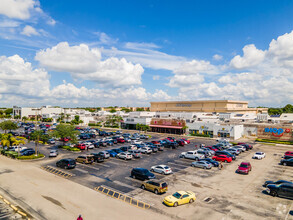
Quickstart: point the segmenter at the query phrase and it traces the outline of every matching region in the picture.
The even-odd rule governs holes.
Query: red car
[[[66,137],[65,138],[61,138],[60,141],[62,141],[67,142],[71,139]]]
[[[293,151],[287,151],[286,153],[285,151],[285,156],[293,156]]]
[[[185,144],[184,140],[179,140],[175,141],[177,142],[179,146],[184,146]]]
[[[167,137],[166,140],[168,140],[172,142],[174,142],[174,139],[169,137]]]
[[[85,150],[86,149],[86,145],[84,144],[79,144],[75,146],[81,150]]]
[[[226,163],[226,162],[230,163],[232,160],[232,158],[225,155],[215,155],[217,156],[213,156],[212,159],[217,161],[221,161]]]
[[[117,138],[117,142],[120,143],[125,143],[125,139],[123,138]]]
[[[190,144],[190,140],[183,138],[181,139],[187,142],[187,144]]]
[[[250,163],[251,162],[242,162],[238,167],[239,168],[235,171],[238,173],[247,174],[249,173],[250,170],[251,172],[252,167]]]
[[[160,142],[158,141],[150,141],[154,144],[160,144]]]
[[[207,146],[204,148],[207,148],[216,152],[217,150],[218,152],[218,149],[212,146]]]

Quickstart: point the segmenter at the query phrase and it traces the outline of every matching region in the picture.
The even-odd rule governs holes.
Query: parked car
[[[265,183],[263,185],[264,187],[268,187],[266,186],[270,184],[279,185],[283,183],[293,184],[291,181],[281,180],[277,180],[279,181],[265,181]]]
[[[242,145],[235,145],[237,146],[233,146],[233,148],[238,149],[239,149],[243,152],[247,151],[246,150],[246,148]]]
[[[245,174],[247,174],[252,170],[252,166],[251,166],[250,162],[243,162],[237,167],[239,168],[235,171],[238,173]]]
[[[253,149],[253,146],[246,143],[238,143],[238,145],[242,145],[246,147],[246,150],[250,150]]]
[[[118,148],[114,149],[111,150],[115,152],[118,154],[123,152],[125,152]]]
[[[55,144],[56,143],[55,139],[49,139],[48,142],[48,144]]]
[[[215,147],[211,146],[206,146],[204,147],[214,151],[218,151],[219,150]]]
[[[185,141],[183,140],[176,140],[176,142],[177,142],[179,146],[184,146],[185,145]]]
[[[98,153],[99,155],[103,156],[104,159],[106,159],[110,158],[110,154],[106,151],[102,151]]]
[[[26,149],[29,149],[27,147],[23,146],[12,146],[7,149],[10,151],[14,151],[16,152],[20,151],[20,152]]]
[[[119,148],[121,149],[121,150],[125,152],[129,150],[131,147],[129,146],[124,146]]]
[[[168,186],[166,182],[154,180],[151,180],[147,181],[143,183],[142,182],[141,188],[144,189],[154,192],[156,194],[161,194],[167,192],[168,188]]]
[[[104,156],[100,154],[96,153],[91,153],[92,157],[93,155],[94,162],[95,162],[99,163],[104,162]]]
[[[20,152],[21,157],[22,156],[29,156],[35,154],[35,150],[31,149],[26,149]]]
[[[89,142],[86,142],[82,144],[85,144],[87,149],[94,149],[94,145],[93,144]]]
[[[156,144],[160,144],[160,141],[151,141],[151,143]]]
[[[235,155],[239,155],[240,154],[242,150],[235,148],[229,148],[224,150],[230,153]]]
[[[158,152],[158,148],[154,145],[150,145],[148,146],[152,151],[154,153]]]
[[[117,138],[117,142],[120,143],[125,143],[125,139],[123,138]]]
[[[135,158],[140,158],[141,156],[141,152],[138,150],[134,150],[130,149],[129,151],[128,149],[128,153],[133,154],[131,155]]]
[[[289,158],[291,159],[282,159],[280,162],[281,165],[288,166],[286,165],[290,166],[293,166],[293,158]]]
[[[182,152],[180,156],[180,157],[188,159],[198,160],[206,158],[205,157],[205,155],[203,154],[199,154],[197,151],[197,150],[194,151]]]
[[[49,154],[49,157],[57,157],[58,155],[58,150],[51,150]]]
[[[163,203],[167,205],[167,206],[171,206],[176,207],[179,205],[190,203],[192,203],[196,200],[195,193],[194,193],[191,191],[179,191],[170,196],[165,197]]]
[[[286,151],[284,155],[287,156],[293,156],[293,151],[287,151],[287,153]]]
[[[132,144],[141,144],[144,143],[140,140],[135,140],[137,139],[133,140],[132,139]]]
[[[188,143],[186,144],[190,144],[190,140],[183,138],[181,139],[184,140],[186,142]]]
[[[132,154],[131,154],[127,152],[120,152],[122,153],[118,153],[116,156],[117,158],[127,160],[131,160],[132,158]]]
[[[65,158],[67,159],[62,159],[56,162],[56,166],[62,168],[67,169],[71,169],[75,168],[76,164],[75,160],[70,158]]]
[[[272,184],[267,185],[268,191],[269,189],[269,194],[275,197],[275,196],[282,197],[286,198],[293,199],[293,184],[287,183],[283,183],[278,185]]]
[[[138,150],[142,153],[147,154],[151,154],[152,153],[152,149],[149,147],[142,147]]]
[[[201,161],[206,161],[210,163],[211,164],[213,165],[211,166],[218,167],[219,166],[219,162],[216,161],[210,158],[205,158],[200,160]]]
[[[106,150],[110,155],[110,157],[116,157],[117,153],[115,151],[111,150]]]
[[[229,164],[232,160],[232,158],[226,155],[215,155],[217,156],[213,156],[212,159],[217,161],[226,162],[224,163],[228,162]]]
[[[166,175],[168,174],[172,174],[172,170],[169,166],[165,165],[155,165],[157,166],[152,166],[150,170],[150,171],[155,172]]]
[[[142,181],[147,180],[154,179],[155,177],[155,175],[148,170],[144,168],[133,168],[131,172],[131,177],[142,180],[144,180]]]
[[[197,167],[205,169],[211,169],[213,165],[207,161],[199,160],[201,161],[195,161],[191,163],[192,168],[193,167]]]
[[[215,152],[215,155],[227,155],[227,156],[232,158],[233,161],[234,159],[235,161],[236,157],[235,155],[230,153],[230,152],[223,150],[225,151],[219,151]]]
[[[86,149],[86,145],[84,144],[78,144],[75,146],[81,150],[85,150]]]
[[[267,155],[263,152],[256,152],[252,158],[255,159],[260,159],[258,160],[265,158],[266,156]]]
[[[81,155],[76,158],[76,162],[77,162],[85,164],[92,164],[94,161],[93,155]]]

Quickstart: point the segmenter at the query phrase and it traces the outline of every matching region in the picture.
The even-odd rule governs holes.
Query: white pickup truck
[[[204,159],[205,157],[205,155],[203,154],[199,154],[196,150],[194,151],[182,152],[180,155],[181,158],[193,159],[194,160]]]

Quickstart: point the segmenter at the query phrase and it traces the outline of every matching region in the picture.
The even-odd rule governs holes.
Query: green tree
[[[108,115],[106,119],[105,126],[108,127],[119,127],[120,123],[123,119],[121,116],[113,115]]]
[[[0,128],[5,131],[6,134],[7,132],[7,130],[16,130],[18,128],[17,124],[9,120],[8,121],[4,121],[0,123]]]
[[[44,134],[45,133],[41,130],[36,130],[30,134],[30,139],[35,141],[35,150],[37,156],[38,154],[38,149],[39,143],[41,139]]]
[[[64,124],[60,124],[58,125],[57,125],[55,130],[53,131],[51,135],[56,138],[61,138],[63,142],[63,145],[65,145],[64,137],[65,138],[70,138],[72,143],[76,143],[77,141],[77,136],[79,133],[79,131],[75,130],[75,126],[71,125]]]
[[[71,121],[71,124],[79,124],[84,123],[82,122],[84,121],[80,120],[80,116],[79,115],[75,115],[75,119]]]
[[[115,111],[117,110],[113,108],[108,112],[113,113],[117,112]]]
[[[22,121],[26,122],[28,119],[26,116],[23,116],[22,119]]]
[[[13,109],[12,108],[8,108],[4,111],[6,115],[11,115],[13,113]]]
[[[144,108],[136,108],[136,111],[144,111]]]

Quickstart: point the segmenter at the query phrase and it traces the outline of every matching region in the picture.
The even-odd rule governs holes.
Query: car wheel
[[[194,201],[195,200],[191,199],[190,198],[189,203],[193,203]]]
[[[195,167],[195,165],[193,164],[190,165],[193,167]]]
[[[199,161],[199,158],[195,158],[196,161]]]
[[[126,160],[126,157],[123,159]]]
[[[226,163],[227,163],[227,160],[223,161]]]
[[[143,184],[141,187],[144,191],[145,187]]]
[[[204,168],[205,169],[207,169],[206,165]]]
[[[155,194],[158,194],[158,190],[156,188],[154,191]]]
[[[150,169],[151,172],[154,172],[154,169]]]
[[[288,166],[287,165],[286,161],[285,163],[283,163],[284,166]]]
[[[176,201],[173,206],[176,207],[178,206],[178,203]]]
[[[270,191],[270,195],[274,197],[278,196],[277,192],[275,191]]]

